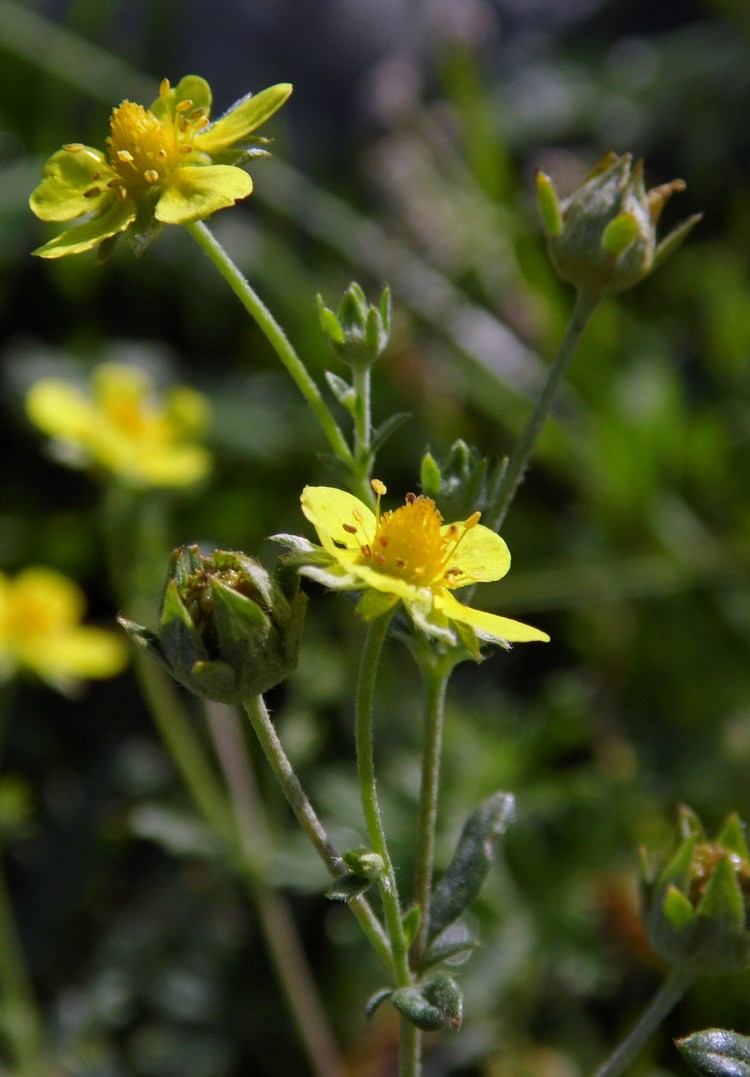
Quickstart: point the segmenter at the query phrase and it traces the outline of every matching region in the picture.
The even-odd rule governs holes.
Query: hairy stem
[[[484,516],[484,522],[496,531],[500,529],[530,461],[545,422],[552,409],[558,391],[564,379],[584,331],[600,300],[597,296],[579,290],[565,335],[550,367],[546,383],[518,442],[509,458],[506,466],[488,500],[489,507]]]
[[[344,862],[331,843],[323,826],[301,785],[273,725],[262,697],[257,696],[244,701],[243,705],[263,750],[287,800],[303,830],[334,879],[346,870]],[[381,925],[369,904],[363,897],[351,900],[348,904],[385,968],[392,972],[394,964],[390,945]]]
[[[595,1073],[595,1077],[616,1077],[621,1074],[637,1054],[648,1038],[678,1002],[694,981],[695,976],[675,968],[669,974],[636,1024],[609,1057]]]

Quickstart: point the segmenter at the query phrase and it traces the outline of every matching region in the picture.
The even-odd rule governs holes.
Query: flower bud
[[[654,950],[667,962],[694,975],[738,972],[750,963],[750,929],[748,923],[750,904],[750,859],[741,821],[733,814],[729,816],[715,840],[708,840],[698,819],[690,809],[681,808],[680,835],[676,847],[661,869],[653,873],[645,866],[643,886],[644,924]]]
[[[362,288],[358,283],[352,282],[344,294],[337,313],[324,306],[322,298],[318,295],[318,306],[320,325],[327,342],[336,355],[352,368],[366,368],[374,364],[387,345],[390,331],[390,290],[384,287],[378,307],[369,304]]]
[[[607,154],[584,183],[567,199],[559,200],[551,179],[540,171],[537,176],[537,194],[540,213],[548,241],[550,256],[559,275],[582,291],[596,296],[624,290],[637,284],[673,252],[700,219],[700,214],[690,217],[657,244],[656,229],[662,209],[672,194],[685,188],[682,179],[645,191],[642,160],[632,164],[631,154],[620,155]]]
[[[201,697],[226,703],[235,703],[267,691],[282,680],[295,668],[306,599],[299,593],[289,602],[277,581],[256,561],[241,553],[218,551],[204,558],[196,546],[179,547],[172,556],[162,603],[159,632],[155,633],[123,618],[119,619],[130,635],[162,662],[177,681]]]

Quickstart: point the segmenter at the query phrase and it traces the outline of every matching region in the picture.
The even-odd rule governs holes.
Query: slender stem
[[[583,333],[600,300],[598,296],[579,290],[567,330],[556,355],[552,362],[544,388],[495,488],[490,494],[489,505],[484,522],[496,531],[500,529],[534,451],[538,439]]]
[[[386,614],[375,619],[370,625],[362,654],[357,690],[356,711],[356,752],[362,805],[372,851],[380,856],[384,865],[381,888],[384,913],[393,956],[395,975],[399,986],[410,986],[411,978],[395,875],[389,853],[377,795],[373,746],[373,717],[374,689],[380,656],[391,618]]]
[[[319,1077],[344,1077],[345,1066],[334,1038],[285,896],[265,885],[253,872],[246,880],[272,962],[314,1073]],[[206,708],[209,729],[231,798],[241,847],[249,864],[264,859],[271,845],[266,817],[235,710],[218,704],[208,704]]]
[[[176,767],[203,816],[216,832],[236,847],[235,831],[226,796],[208,759],[200,739],[193,729],[189,716],[182,705],[172,682],[151,657],[138,649],[135,653],[136,673],[143,695],[158,731]]]
[[[400,1018],[400,1060],[399,1077],[420,1077],[422,1070],[422,1033],[414,1024],[405,1017]]]
[[[314,413],[335,455],[345,463],[351,466],[352,454],[339,427],[324,401],[318,388],[288,338],[271,313],[203,221],[195,221],[184,226],[219,271],[266,337]]]
[[[20,1077],[36,1077],[47,1070],[43,1060],[43,1037],[34,996],[32,990],[7,888],[4,870],[0,864],[0,995],[4,1012],[3,1031],[14,1064],[13,1073]]]
[[[427,949],[433,873],[441,759],[442,737],[446,688],[453,665],[436,664],[423,669],[427,691],[424,726],[424,740],[417,837],[417,848],[414,899],[420,910],[419,930],[412,949],[412,963],[414,968],[419,969]]]
[[[651,1002],[633,1028],[600,1068],[595,1072],[595,1077],[615,1077],[623,1072],[661,1022],[673,1008],[695,980],[695,976],[679,969],[675,969],[670,972]]]
[[[262,697],[256,696],[243,702],[244,708],[280,786],[298,821],[332,876],[336,878],[346,870],[344,862],[329,840],[325,830],[303,789],[280,741]],[[366,900],[361,897],[349,901],[349,906],[386,969],[393,971],[394,963],[389,942],[380,923]]]
[[[362,463],[368,458],[371,442],[371,393],[370,389],[371,377],[371,370],[369,366],[362,367],[354,366],[352,372],[356,401],[356,410],[354,416],[354,456],[357,463]]]

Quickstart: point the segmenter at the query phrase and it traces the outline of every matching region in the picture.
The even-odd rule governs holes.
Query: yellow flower
[[[478,640],[507,646],[510,642],[549,641],[547,634],[522,623],[463,605],[452,592],[472,584],[501,579],[509,569],[510,555],[503,538],[479,523],[479,512],[461,522],[444,524],[433,499],[409,494],[404,505],[394,511],[380,512],[380,498],[387,488],[377,479],[371,484],[379,499],[376,513],[349,493],[330,487],[306,487],[301,498],[302,510],[317,532],[323,549],[290,536],[284,536],[304,574],[336,589],[365,590],[357,608],[364,619],[371,619],[402,602],[417,627],[429,635],[454,643],[456,632],[475,654]]]
[[[33,252],[50,259],[80,253],[129,230],[136,250],[140,251],[156,237],[164,224],[182,224],[202,219],[248,196],[254,188],[250,177],[240,166],[251,157],[265,155],[266,140],[252,134],[284,104],[293,89],[289,84],[279,84],[241,99],[217,121],[209,124],[212,96],[209,84],[199,76],[186,76],[173,89],[165,79],[150,109],[125,99],[112,113],[107,153],[80,143],[69,143],[51,156],[44,166],[42,181],[30,197],[31,210],[44,221],[57,222],[86,218]]]
[[[99,467],[130,486],[188,486],[204,477],[211,465],[210,453],[192,440],[203,432],[208,421],[209,407],[205,398],[194,390],[181,386],[172,388],[162,401],[154,394],[151,380],[146,372],[134,366],[112,362],[100,365],[92,375],[92,389],[89,393],[65,381],[46,377],[33,385],[26,398],[27,412],[32,422],[55,440],[59,456],[72,465]]]
[[[70,690],[82,679],[110,677],[120,672],[127,663],[128,651],[125,641],[109,631],[79,624],[85,609],[84,595],[76,584],[58,572],[42,567],[28,567],[12,580],[0,572],[0,680],[7,680],[19,671],[31,672],[50,685],[64,691]]]

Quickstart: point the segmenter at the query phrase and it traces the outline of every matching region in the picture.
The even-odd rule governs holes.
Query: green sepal
[[[662,906],[663,912],[673,930],[677,932],[681,932],[691,925],[695,918],[695,910],[686,896],[673,885],[669,885]]]
[[[709,1029],[695,1033],[676,1041],[676,1046],[694,1070],[705,1077],[750,1077],[750,1038],[735,1032],[721,1029]]]
[[[544,229],[548,237],[560,236],[562,230],[562,215],[558,196],[551,178],[542,171],[538,171],[536,177],[537,204]]]
[[[728,937],[734,936],[743,937],[746,919],[743,894],[729,854],[727,852],[714,867],[696,911],[698,918],[713,922],[714,930]]]
[[[734,853],[744,860],[750,860],[750,854],[745,836],[745,828],[737,813],[731,813],[725,821],[724,825],[715,840],[717,844]]]
[[[442,480],[442,473],[439,464],[429,451],[426,451],[422,459],[420,469],[420,486],[422,494],[435,500],[439,497]]]
[[[506,830],[514,816],[515,804],[512,794],[504,792],[497,792],[485,800],[469,817],[460,836],[452,859],[434,892],[431,903],[428,939],[433,940],[438,936],[468,908],[478,895],[485,880],[494,856],[494,845]]]
[[[392,609],[395,604],[399,601],[397,596],[391,595],[373,590],[367,590],[363,594],[356,607],[357,613],[366,621],[371,621]]]
[[[609,222],[605,228],[601,238],[602,247],[611,255],[616,257],[623,253],[636,239],[638,235],[638,222],[635,216],[629,212],[624,212]]]

